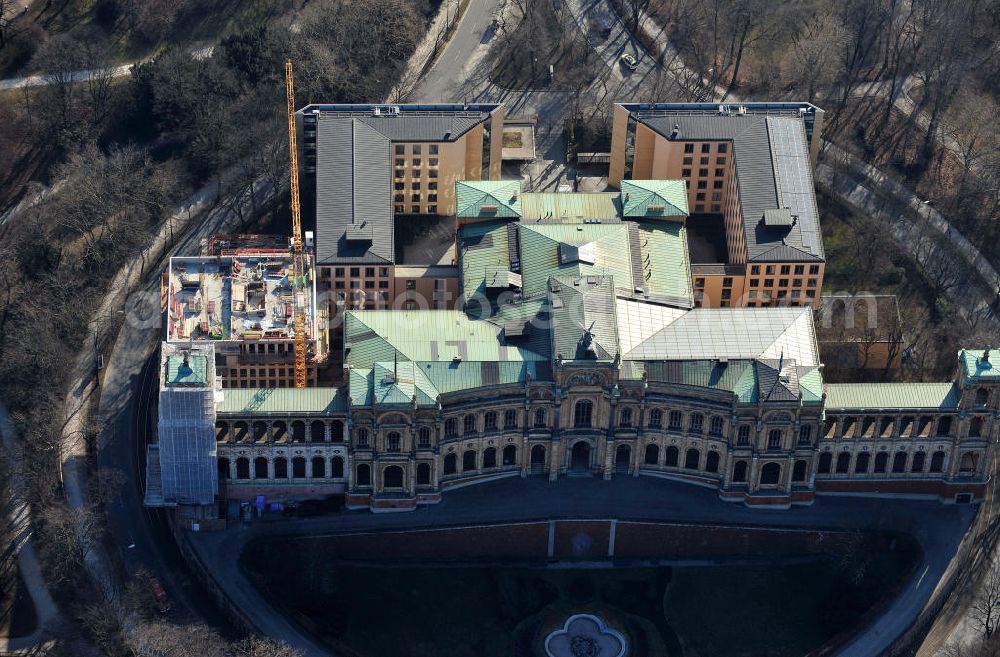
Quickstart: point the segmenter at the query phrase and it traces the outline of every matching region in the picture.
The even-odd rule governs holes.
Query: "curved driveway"
[[[659,478],[625,476],[606,481],[596,478],[563,478],[551,483],[546,478],[509,478],[445,493],[442,503],[409,513],[389,514],[350,512],[323,518],[262,522],[214,534],[190,534],[190,541],[221,589],[262,632],[298,647],[311,657],[329,654],[299,632],[256,591],[238,568],[239,554],[250,539],[265,536],[318,535],[348,531],[397,528],[412,528],[549,519],[609,518],[719,525],[811,529],[868,529],[904,531],[919,541],[925,554],[913,576],[888,609],[838,653],[847,657],[876,655],[909,626],[927,600],[947,566],[975,514],[972,507],[945,506],[935,501],[822,497],[809,507],[780,510],[751,509],[719,500],[715,491]]]

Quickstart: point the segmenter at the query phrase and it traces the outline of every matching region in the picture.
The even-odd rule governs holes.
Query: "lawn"
[[[292,561],[286,558],[291,540],[282,541],[280,550],[265,542],[250,545],[240,564],[262,592],[314,634],[343,653],[366,657],[501,657],[529,654],[552,625],[575,611],[593,611],[621,627],[630,638],[635,656],[800,657],[854,626],[875,606],[888,598],[916,560],[911,542],[880,540],[862,542],[851,556],[780,565],[679,567],[553,568],[516,566],[388,566],[335,563],[324,548],[311,540]]]

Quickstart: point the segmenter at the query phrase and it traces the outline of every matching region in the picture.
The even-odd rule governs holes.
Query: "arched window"
[[[648,444],[645,451],[644,463],[650,465],[657,465],[659,461],[659,447],[655,444]]]
[[[431,445],[431,429],[425,426],[418,429],[418,447],[423,448],[429,448]]]
[[[700,413],[694,413],[690,416],[689,427],[689,431],[692,433],[701,433],[703,426],[703,422],[704,416]]]
[[[742,483],[747,481],[747,461],[738,461],[734,464],[733,471],[732,481],[736,483]]]
[[[403,488],[403,470],[400,466],[394,465],[386,467],[383,471],[383,488]]]
[[[619,418],[619,426],[623,428],[628,428],[632,426],[632,409],[629,408],[625,408],[621,410]]]
[[[793,482],[803,482],[806,478],[808,465],[807,461],[803,460],[799,460],[794,463],[792,479]]]
[[[532,466],[544,466],[546,457],[546,451],[544,446],[540,445],[536,445],[531,449],[530,456],[530,462]]]
[[[975,401],[976,406],[983,406],[987,405],[989,398],[989,390],[986,388],[980,388],[976,390]]]
[[[874,473],[885,473],[887,469],[888,457],[888,452],[880,452],[876,454],[874,461]]]
[[[498,427],[497,424],[498,417],[496,412],[490,411],[485,414],[484,419],[484,431],[496,431]]]
[[[445,437],[455,437],[457,434],[457,422],[455,418],[449,418],[445,420],[444,429],[444,433]]]
[[[356,469],[356,485],[361,486],[371,486],[371,470],[369,464],[359,464]]]
[[[912,473],[922,473],[924,469],[925,459],[925,452],[919,451],[914,453],[910,469]]]
[[[673,446],[668,446],[665,451],[664,465],[670,467],[677,467],[679,459],[679,451],[677,447]]]
[[[668,418],[669,418],[669,429],[676,430],[682,430],[683,416],[680,411],[673,410],[675,411],[670,411]]]
[[[504,447],[502,455],[503,463],[504,466],[509,466],[516,465],[517,459],[517,446],[511,444]]]
[[[401,437],[398,432],[392,431],[387,434],[386,439],[386,450],[389,452],[399,452],[401,449]]]
[[[268,478],[268,462],[266,457],[261,456],[254,459],[254,479],[264,479]]]
[[[906,452],[900,451],[894,454],[892,466],[892,473],[900,473],[905,472],[906,466],[907,456]]]
[[[837,455],[836,473],[841,474],[847,473],[849,470],[851,458],[850,452],[842,451]]]
[[[356,431],[356,446],[360,448],[367,448],[369,445],[369,432],[367,428],[358,428]]]
[[[236,460],[236,478],[244,480],[250,478],[250,463],[248,458],[244,457],[241,457]]]
[[[685,460],[685,468],[689,469],[698,470],[700,459],[700,451],[692,448],[687,450]]]
[[[228,480],[230,476],[230,462],[228,458],[220,457],[217,461],[217,465],[218,477],[220,481]]]
[[[855,458],[855,463],[854,472],[857,474],[867,474],[869,468],[870,456],[870,452],[859,452]]]
[[[262,421],[255,421],[253,424],[253,442],[263,442],[267,440],[267,424]]]
[[[936,436],[941,437],[945,437],[949,435],[951,431],[952,416],[941,416],[938,421],[936,432]]]
[[[344,438],[344,423],[340,420],[333,420],[331,428],[331,438],[332,442],[343,442]]]
[[[710,434],[717,436],[721,436],[723,432],[724,428],[724,421],[722,417],[718,416],[712,416],[710,423]]]
[[[534,428],[547,428],[546,413],[545,409],[540,408],[535,410],[534,417]]]
[[[273,423],[271,430],[271,440],[275,442],[287,442],[287,424],[283,421],[277,421]]]
[[[477,432],[477,420],[475,415],[469,414],[464,417],[463,422],[463,431],[465,435],[474,434]]]
[[[331,476],[334,478],[343,478],[344,474],[344,461],[342,457],[338,456],[334,456],[331,461]]]
[[[946,456],[944,451],[936,451],[932,456],[929,471],[933,473],[939,473],[943,471],[945,456]]]
[[[760,485],[766,486],[769,485],[776,485],[780,482],[781,466],[777,463],[772,462],[766,464],[761,468],[760,479]]]
[[[216,442],[224,442],[228,439],[229,435],[229,423],[222,421],[216,421]]]
[[[306,460],[302,457],[294,457],[292,461],[292,472],[293,478],[305,478],[306,474]]]
[[[768,434],[768,443],[767,447],[772,450],[781,449],[783,440],[781,429],[771,429]]]
[[[463,472],[477,469],[476,468],[476,452],[473,450],[466,450],[463,454]]]
[[[305,422],[298,420],[296,420],[291,423],[292,433],[292,442],[305,442]]]
[[[969,428],[969,432],[967,436],[977,438],[982,436],[983,426],[984,422],[982,417],[975,417],[970,421]]]
[[[719,462],[720,458],[718,452],[714,451],[708,451],[706,458],[705,471],[711,473],[717,473],[719,469]]]
[[[492,468],[496,467],[496,449],[493,447],[489,447],[484,450],[483,455],[483,468]]]
[[[750,435],[751,427],[748,425],[741,425],[738,429],[737,445],[742,446],[746,446],[750,444]]]
[[[663,413],[661,409],[652,409],[650,412],[648,426],[651,428],[660,428],[662,425]]]
[[[277,479],[288,479],[288,465],[286,457],[276,457],[273,462],[274,472],[274,477]]]
[[[311,463],[312,467],[312,471],[311,476],[314,478],[326,478],[326,462],[324,458],[320,456],[314,456]]]
[[[627,472],[631,463],[631,449],[629,445],[625,444],[619,444],[616,450],[615,461],[616,471],[621,472]]]
[[[825,452],[820,455],[818,463],[817,472],[819,474],[830,474],[832,463],[832,454],[828,452]]]
[[[962,455],[960,462],[960,472],[968,474],[976,472],[978,461],[978,457],[975,453],[967,452]]]
[[[516,429],[518,424],[517,419],[517,411],[513,409],[507,409],[504,414],[504,430]]]
[[[248,427],[247,422],[239,421],[234,424],[234,440],[237,442],[244,442],[247,440],[248,432]]]
[[[419,463],[416,470],[417,480],[417,486],[423,486],[430,485],[431,468],[428,463]]]
[[[587,400],[581,400],[576,403],[574,411],[574,427],[581,428],[587,428],[591,427],[592,419],[592,410],[593,406],[591,401]]]
[[[310,438],[312,442],[324,442],[326,439],[326,426],[324,422],[320,420],[314,420],[311,425],[311,434]]]
[[[456,473],[457,469],[457,455],[453,453],[450,453],[445,456],[444,462],[444,466],[443,471],[444,475],[448,475]]]
[[[803,425],[799,427],[798,438],[798,444],[803,446],[811,444],[811,425]]]

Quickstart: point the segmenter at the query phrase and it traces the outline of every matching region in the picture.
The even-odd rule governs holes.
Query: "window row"
[[[870,452],[858,452],[856,455],[846,451],[839,452],[834,462],[834,456],[830,451],[820,454],[817,467],[817,474],[866,474],[873,473],[877,474],[890,472],[896,474],[907,473],[943,473],[945,468],[946,452],[938,450],[931,455],[928,468],[926,453],[921,451],[914,452],[911,456],[907,451],[899,451],[891,454],[887,451],[876,452],[873,458]],[[976,464],[974,454],[968,453],[960,468],[964,472],[974,472]]]
[[[231,424],[227,421],[216,421],[216,442],[235,442],[239,443],[250,442],[343,442],[344,424],[341,420],[333,420],[329,425],[321,420],[315,420],[308,427],[304,421],[296,420],[289,423],[280,420],[269,423],[262,421],[236,421]]]
[[[217,459],[218,474],[220,481],[234,480],[267,479],[301,479],[310,478],[314,479],[333,478],[344,478],[344,459],[338,455],[329,459],[329,470],[326,457],[318,456],[307,459],[303,457],[292,457],[289,471],[289,460],[284,457],[277,457],[272,460],[262,456],[254,459],[252,465],[249,457],[239,457],[232,463],[228,457],[221,457]]]

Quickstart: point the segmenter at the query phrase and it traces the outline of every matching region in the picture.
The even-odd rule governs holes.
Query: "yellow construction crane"
[[[292,224],[293,261],[292,272],[294,345],[295,355],[295,370],[294,375],[296,388],[305,388],[307,383],[306,359],[307,355],[306,336],[306,288],[305,284],[306,272],[302,233],[299,188],[294,92],[292,60],[288,59],[285,64],[285,72],[290,159],[290,177]]]

